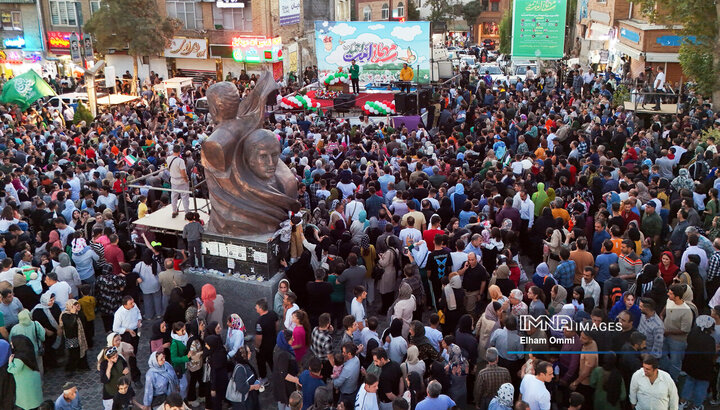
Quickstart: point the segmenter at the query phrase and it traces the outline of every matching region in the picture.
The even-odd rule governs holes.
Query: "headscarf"
[[[416,320],[411,323],[412,329],[413,327],[414,336],[409,337],[409,342],[418,347],[424,345],[431,345],[430,341],[425,334],[425,328],[422,322]]]
[[[389,329],[389,333],[393,338],[402,337],[402,331],[403,323],[402,319],[398,318],[394,318],[391,322]]]
[[[548,267],[547,263],[543,262],[536,267],[536,274],[543,278],[549,275],[550,275],[549,267]]]
[[[416,365],[419,361],[419,350],[417,346],[416,345],[412,345],[408,347],[407,352],[407,357],[406,362],[411,365]]]
[[[207,324],[205,328],[205,337],[213,335],[217,335],[216,331],[215,330],[217,327],[219,323],[216,321],[212,321],[208,323]]]
[[[169,326],[166,323],[166,330],[164,333],[161,329],[161,326],[164,321],[162,318],[153,323],[151,330],[151,336],[150,340],[155,340],[162,339],[164,343],[170,342],[171,338]]]
[[[79,340],[80,357],[84,357],[88,349],[87,342],[85,335],[83,324],[78,314],[74,314],[70,312],[71,308],[79,302],[74,299],[68,299],[65,305],[65,310],[61,313],[61,318],[63,314],[73,315],[75,319],[77,326],[78,342]],[[61,319],[60,323],[60,327],[62,330],[63,323]],[[63,253],[60,255],[68,255]]]
[[[637,189],[638,193],[638,199],[640,199],[642,203],[646,203],[653,199],[652,198],[649,192],[648,186],[644,183],[640,181],[638,181],[635,185]]]
[[[149,370],[148,368],[148,373],[152,373],[160,376],[166,379],[170,388],[168,392],[173,392],[178,390],[179,386],[177,378],[174,373],[171,366],[160,366],[157,360],[157,356],[158,352],[152,352],[148,360]]]
[[[665,251],[660,255],[662,260],[662,256],[668,256],[670,259],[670,265],[666,269],[661,260],[658,262],[658,266],[660,274],[666,284],[670,284],[675,276],[679,270],[679,267],[675,263],[673,254],[669,251]]]
[[[450,345],[449,354],[449,361],[451,368],[458,366],[464,365],[467,361],[462,354],[462,349],[458,345],[454,343]]]
[[[535,204],[534,211],[537,218],[540,214],[548,197],[547,193],[545,191],[545,184],[541,182],[537,184],[537,190],[531,197],[531,201]]]
[[[556,295],[549,304],[548,309],[553,308],[555,313],[559,312],[565,304],[567,296],[567,290],[562,286],[556,284],[556,290],[557,294]]]
[[[361,234],[360,237],[360,248],[364,250],[368,250],[369,249],[370,241],[369,236],[366,234]]]
[[[548,188],[547,193],[547,198],[543,204],[543,208],[545,207],[549,207],[552,202],[556,199],[556,194],[554,188]]]
[[[311,185],[313,183],[313,179],[311,176],[311,172],[313,172],[309,169],[305,169],[304,173],[304,177],[306,177],[302,180],[303,184],[304,184],[307,186]],[[307,157],[303,157],[303,159],[307,159]]]
[[[367,211],[363,210],[364,211],[360,211],[358,215],[358,221],[363,224],[363,230],[365,229],[369,226],[369,222],[367,218]]]
[[[59,325],[58,323],[50,311],[51,306],[47,306],[51,298],[51,292],[47,291],[41,295],[39,304],[36,305],[31,311],[31,316],[35,310],[40,309],[44,312],[51,326],[56,330],[58,329]]]
[[[684,168],[679,168],[679,176],[673,179],[670,185],[677,190],[683,189],[694,190],[695,186],[693,181],[689,174],[688,169]]]
[[[71,260],[70,262],[70,258],[68,254],[64,252],[61,252],[58,256],[60,267],[66,267],[70,266]]]
[[[190,336],[189,335],[186,330],[185,334],[181,335],[177,334],[176,332],[172,331],[171,334],[171,338],[180,342],[184,345],[186,346]]]
[[[472,318],[473,317],[468,314],[463,314],[458,321],[458,326],[457,330],[459,333],[463,333],[472,334]]]
[[[514,386],[510,383],[504,383],[499,388],[496,396],[498,403],[504,406],[511,407],[513,406],[514,392]]]
[[[443,290],[445,297],[447,306],[449,310],[453,310],[457,309],[457,305],[453,289],[460,289],[462,286],[462,281],[459,275],[451,277],[448,284]]]
[[[233,313],[230,317],[230,322],[229,327],[234,330],[238,330],[240,331],[245,332],[245,328],[243,320],[242,320],[238,314]]]
[[[214,305],[214,301],[216,297],[216,290],[213,285],[207,283],[201,287],[201,299],[203,302],[206,311],[211,314],[215,311]]]
[[[82,252],[87,246],[87,244],[84,238],[80,237],[79,238],[75,238],[72,242],[72,253],[76,254]]]
[[[402,282],[399,289],[398,293],[398,297],[397,300],[405,300],[409,299],[412,295],[412,288],[409,283],[405,282]]]
[[[505,264],[498,266],[495,272],[497,279],[508,279],[510,274],[510,268]]]
[[[276,339],[276,346],[281,349],[286,351],[293,357],[295,357],[295,353],[291,346],[286,338],[284,330],[280,332],[278,332]]]

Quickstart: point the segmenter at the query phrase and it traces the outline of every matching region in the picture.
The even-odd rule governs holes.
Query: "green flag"
[[[11,79],[3,86],[2,94],[0,97],[0,102],[5,103],[12,103],[16,104],[24,111],[34,102],[43,97],[56,94],[50,85],[40,76],[33,70],[29,71]]]

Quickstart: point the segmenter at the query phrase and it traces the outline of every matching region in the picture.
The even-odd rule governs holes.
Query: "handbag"
[[[229,401],[239,403],[245,402],[248,396],[249,392],[244,394],[239,391],[238,390],[235,380],[236,373],[241,369],[243,370],[243,377],[246,377],[245,383],[252,386],[255,382],[255,376],[251,371],[249,376],[247,376],[248,372],[247,368],[243,365],[236,365],[228,384],[225,397]]]
[[[210,381],[210,377],[211,369],[208,361],[206,360],[203,366],[203,371],[204,369],[202,380],[203,383],[206,383]]]

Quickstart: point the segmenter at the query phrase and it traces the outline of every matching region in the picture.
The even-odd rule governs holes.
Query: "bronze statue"
[[[210,196],[211,211],[208,231],[221,234],[248,236],[272,234],[279,229],[279,224],[288,218],[288,211],[297,200],[297,182],[287,165],[280,160],[281,146],[274,133],[261,128],[264,119],[267,96],[278,87],[270,73],[266,72],[261,77],[252,93],[241,102],[236,86],[228,82],[221,82],[213,85],[206,91],[211,115],[219,125],[202,145],[202,158]]]

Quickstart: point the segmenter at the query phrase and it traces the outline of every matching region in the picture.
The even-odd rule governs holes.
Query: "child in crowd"
[[[131,386],[130,378],[125,376],[119,379],[118,384],[118,391],[113,398],[112,410],[130,410],[136,407],[143,408],[141,404],[134,399],[135,395],[135,392]]]
[[[333,362],[332,379],[335,379],[339,377],[343,369],[344,359],[342,353],[338,352],[333,355],[334,360]]]

